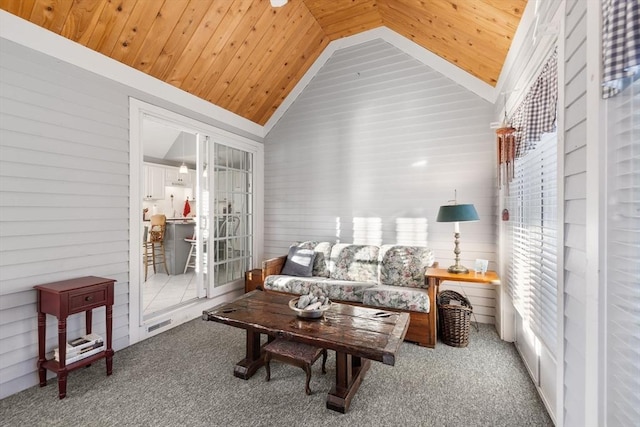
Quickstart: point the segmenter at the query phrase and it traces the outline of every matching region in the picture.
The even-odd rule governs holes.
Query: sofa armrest
[[[286,255],[278,257],[269,259],[262,262],[262,271],[263,279],[270,275],[275,275],[280,274],[286,261],[287,257]]]

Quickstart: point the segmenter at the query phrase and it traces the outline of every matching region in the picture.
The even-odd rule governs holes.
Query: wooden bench
[[[266,381],[270,381],[270,363],[271,359],[278,360],[302,368],[306,374],[306,382],[305,391],[307,395],[311,394],[310,386],[311,370],[311,366],[321,355],[323,356],[322,367],[322,373],[326,374],[326,368],[327,350],[302,343],[281,339],[277,339],[267,344],[264,348],[265,354]]]

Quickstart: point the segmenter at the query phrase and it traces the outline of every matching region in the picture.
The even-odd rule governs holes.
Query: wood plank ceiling
[[[265,124],[330,41],[385,25],[494,87],[526,4],[526,0],[292,0],[281,8],[271,7],[269,0],[0,0],[0,8],[224,108],[261,125]]]

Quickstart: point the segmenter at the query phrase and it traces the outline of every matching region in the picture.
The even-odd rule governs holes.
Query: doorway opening
[[[130,326],[132,343],[199,316],[203,308],[211,308],[211,298],[229,299],[242,293],[245,271],[252,269],[256,249],[254,209],[256,205],[255,180],[255,164],[262,161],[262,148],[260,144],[160,108],[131,99],[131,208],[131,214]]]

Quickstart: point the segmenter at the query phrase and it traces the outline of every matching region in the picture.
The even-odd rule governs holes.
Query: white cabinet
[[[159,166],[155,166],[147,164],[144,164],[144,191],[143,198],[146,200],[153,200],[164,199],[165,193],[165,168]]]
[[[167,167],[165,171],[165,182],[167,186],[180,186],[191,187],[191,178],[190,180],[191,172],[188,174],[183,174],[179,173],[179,168],[173,167]]]

